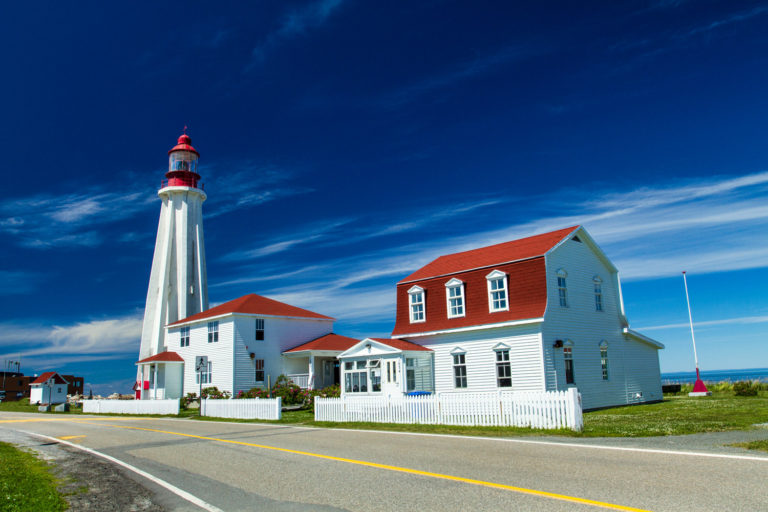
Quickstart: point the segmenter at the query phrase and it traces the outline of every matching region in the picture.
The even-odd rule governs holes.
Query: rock
[[[54,409],[55,412],[68,412],[70,408],[68,403],[61,403],[63,404],[56,405]]]

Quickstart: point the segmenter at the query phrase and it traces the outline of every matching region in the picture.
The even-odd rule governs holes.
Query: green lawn
[[[735,443],[730,446],[735,446],[744,448],[752,450],[758,450],[768,452],[768,440],[759,440],[755,441],[740,443]]]
[[[30,511],[41,512],[67,510],[67,504],[56,489],[57,481],[49,471],[49,466],[31,454],[17,449],[9,444],[0,442],[0,497],[0,510],[11,512],[26,512]]]

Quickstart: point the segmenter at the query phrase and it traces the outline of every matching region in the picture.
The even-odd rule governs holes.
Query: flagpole
[[[689,319],[692,341],[694,354],[696,373],[696,380],[694,384],[693,390],[688,396],[707,396],[711,395],[703,381],[701,380],[700,375],[699,365],[695,341],[695,339],[691,309],[687,284],[686,271],[682,271],[683,276]]]

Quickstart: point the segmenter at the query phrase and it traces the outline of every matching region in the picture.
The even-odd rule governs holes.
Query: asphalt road
[[[22,432],[38,433],[61,439],[104,453],[153,475],[222,510],[316,511],[333,510],[375,511],[432,510],[449,511],[490,510],[592,510],[596,509],[674,511],[768,511],[768,455],[712,445],[674,446],[665,438],[654,441],[543,439],[512,440],[319,429],[284,426],[150,418],[0,413],[0,440],[8,440]],[[178,498],[165,500],[166,508],[195,511],[196,506]]]

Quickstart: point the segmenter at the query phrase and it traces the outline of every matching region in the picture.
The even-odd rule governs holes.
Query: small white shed
[[[30,383],[30,404],[57,404],[66,402],[68,383],[63,377],[56,372],[45,372]]]

